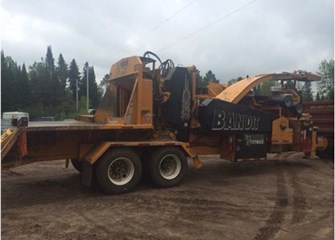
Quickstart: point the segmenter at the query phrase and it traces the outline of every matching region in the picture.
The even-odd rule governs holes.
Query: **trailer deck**
[[[47,121],[29,122],[29,124],[26,129],[27,129],[27,132],[42,131],[54,131],[83,130],[104,130],[125,129],[148,129],[152,128],[152,126],[143,124],[144,125],[133,125],[109,124],[105,124],[92,122],[88,122],[73,120],[66,120],[64,121]]]

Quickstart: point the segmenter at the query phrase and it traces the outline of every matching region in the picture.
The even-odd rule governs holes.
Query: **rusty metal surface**
[[[304,112],[311,114],[315,126],[319,127],[319,128],[318,132],[321,133],[331,135],[335,134],[334,133],[334,102],[332,101],[321,101],[317,102],[305,102],[303,103],[304,107]]]

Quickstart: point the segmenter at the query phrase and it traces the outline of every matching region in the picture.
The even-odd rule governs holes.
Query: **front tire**
[[[142,174],[142,167],[140,159],[138,155],[133,150],[129,149],[113,149],[108,151],[98,160],[96,168],[97,181],[102,188],[105,193],[110,194],[120,194],[124,193],[129,192],[135,188],[139,182],[141,178]]]
[[[187,159],[183,151],[178,148],[169,147],[167,148],[162,148],[158,149],[154,152],[152,154],[149,160],[149,171],[150,177],[152,181],[156,186],[165,188],[174,186],[179,184],[183,180],[188,168]]]

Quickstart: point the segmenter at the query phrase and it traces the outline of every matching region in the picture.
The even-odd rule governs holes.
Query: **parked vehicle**
[[[219,154],[221,158],[233,161],[264,160],[269,152],[302,151],[307,156],[312,158],[316,156],[316,150],[324,150],[327,145],[325,138],[318,137],[311,116],[300,111],[301,98],[296,89],[285,89],[285,81],[316,81],[321,77],[305,72],[258,75],[254,77],[248,77],[230,86],[210,84],[207,88],[207,93],[198,94],[197,87],[198,70],[194,67],[175,67],[171,59],[162,62],[158,56],[148,51],[142,56],[135,56],[122,59],[112,66],[108,87],[99,107],[89,115],[80,116],[79,121],[65,121],[31,122],[28,126],[18,125],[17,130],[2,146],[2,168],[43,160],[70,159],[76,169],[81,172],[83,184],[90,185],[94,177],[107,195],[132,191],[137,186],[144,172],[146,172],[154,184],[160,187],[171,187],[180,183],[184,178],[188,167],[187,156],[193,159],[195,167],[200,168],[202,164],[197,155],[212,154]],[[281,82],[281,89],[275,89],[275,97],[255,96],[251,90],[257,85],[270,80]]]

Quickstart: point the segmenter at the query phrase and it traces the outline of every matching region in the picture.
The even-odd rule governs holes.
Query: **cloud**
[[[45,56],[47,46],[51,44],[55,59],[61,52],[68,64],[74,57],[81,68],[86,61],[95,67],[98,82],[110,71],[110,66],[121,58],[134,55],[140,55],[147,50],[156,51],[162,59],[170,58],[182,66],[196,65],[203,74],[211,69],[222,81],[241,76],[272,72],[291,71],[298,69],[304,69],[315,72],[321,60],[333,58],[334,48],[334,4],[332,0],[316,1],[312,0],[298,1],[284,0],[280,1],[268,0],[257,0],[247,7],[229,15],[249,1],[237,0],[224,1],[184,0],[158,1],[152,0],[126,1],[100,1],[78,0],[68,1],[64,0],[52,1],[33,0],[29,1],[8,0],[2,2],[1,11],[2,33],[2,49],[20,64],[24,62],[29,65]],[[203,28],[203,27],[224,17],[221,21]]]

